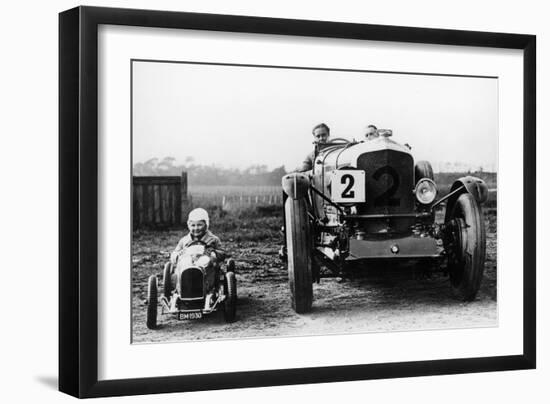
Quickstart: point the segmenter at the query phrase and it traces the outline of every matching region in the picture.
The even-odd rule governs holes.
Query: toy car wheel
[[[172,265],[169,261],[165,266],[164,268],[163,275],[163,293],[164,297],[168,300],[170,300],[173,288],[171,276]]]
[[[288,197],[285,202],[285,224],[288,268],[292,307],[298,313],[305,313],[310,311],[312,306],[313,293],[312,278],[312,258],[310,253],[312,248],[311,235],[311,231],[308,216],[306,201],[305,199],[295,199]]]
[[[235,273],[236,271],[235,272],[236,265],[234,260],[230,258],[230,259],[227,260],[227,266],[226,264],[227,272],[231,272]]]
[[[224,318],[226,322],[230,323],[235,321],[236,315],[237,295],[237,291],[236,278],[234,272],[227,272],[225,276],[224,285],[224,292],[226,296],[224,303]]]
[[[146,322],[147,328],[152,329],[157,329],[157,316],[158,294],[158,285],[157,279],[155,275],[151,275],[148,280],[148,301]]]
[[[434,176],[433,171],[431,164],[427,161],[418,161],[415,166],[415,183],[417,183],[420,179],[424,178],[428,178],[432,180],[433,181],[434,180]]]
[[[455,294],[466,301],[474,300],[480,287],[484,269],[486,244],[486,237],[482,211],[472,195],[468,193],[463,193],[458,198],[452,209],[450,217],[450,242],[448,246],[448,261],[451,284]]]

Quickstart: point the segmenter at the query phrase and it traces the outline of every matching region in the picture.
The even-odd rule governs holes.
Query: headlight
[[[426,178],[422,178],[417,184],[415,190],[415,194],[418,201],[423,204],[431,204],[434,200],[437,194],[437,189],[435,184],[433,180]]]

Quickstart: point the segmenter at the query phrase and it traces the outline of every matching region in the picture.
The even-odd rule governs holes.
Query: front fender
[[[451,192],[456,189],[463,185],[468,193],[470,193],[478,203],[482,204],[487,201],[488,195],[488,188],[485,182],[481,179],[476,177],[470,176],[460,178],[454,182],[451,188]]]
[[[461,187],[464,187],[462,191],[458,192],[449,198],[446,209],[445,216],[445,221],[449,220],[450,213],[456,201],[461,194],[466,192],[471,194],[479,205],[487,201],[488,195],[488,188],[485,182],[481,179],[477,177],[470,176],[466,176],[458,179],[454,181],[449,192],[451,193]]]
[[[284,191],[287,195],[293,199],[301,199],[307,197],[310,185],[310,181],[308,176],[304,174],[300,173],[291,173],[282,177],[282,187]]]

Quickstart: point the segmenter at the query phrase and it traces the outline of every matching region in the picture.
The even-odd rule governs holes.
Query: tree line
[[[188,176],[188,180],[190,184],[210,185],[253,185],[258,186],[277,185],[281,185],[281,178],[287,173],[284,166],[276,167],[270,171],[266,165],[256,164],[243,169],[235,168],[226,168],[213,165],[208,165],[196,164],[193,158],[189,157],[181,164],[177,164],[175,158],[171,157],[166,157],[162,159],[153,158],[143,162],[138,162],[133,165],[133,176],[162,176],[181,175],[181,171],[186,171]]]
[[[277,167],[270,171],[266,165],[256,164],[243,169],[235,168],[225,168],[213,165],[206,165],[196,164],[192,157],[188,157],[182,164],[177,164],[174,157],[166,157],[162,159],[153,158],[143,162],[134,163],[133,170],[133,176],[179,176],[183,170],[188,173],[188,180],[190,184],[210,185],[217,186],[226,185],[277,186],[281,185],[281,179],[287,172],[283,166]],[[436,184],[442,186],[450,185],[457,177],[464,175],[475,175],[486,181],[490,188],[496,187],[496,173],[485,172],[481,169],[476,171],[459,172],[461,171],[435,173]]]

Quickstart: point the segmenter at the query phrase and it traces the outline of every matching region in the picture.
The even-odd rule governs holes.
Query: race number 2
[[[361,170],[334,170],[331,185],[331,197],[334,202],[344,203],[348,202],[350,203],[365,202],[365,172]]]
[[[346,187],[343,192],[342,191],[341,197],[345,199],[354,198],[355,196],[355,191],[353,188],[355,181],[354,176],[350,174],[345,174],[341,177],[340,181],[341,179],[340,183],[346,185]]]

